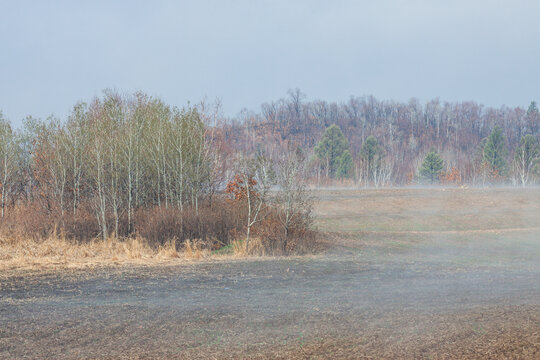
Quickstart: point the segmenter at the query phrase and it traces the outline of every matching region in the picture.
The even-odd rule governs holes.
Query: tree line
[[[243,112],[234,119],[222,117],[220,110],[205,103],[178,108],[143,93],[126,94],[105,90],[103,96],[75,104],[66,119],[50,118],[43,120],[27,117],[21,129],[16,129],[0,114],[0,185],[1,231],[23,228],[31,234],[44,234],[58,230],[70,237],[81,239],[141,236],[159,242],[172,239],[180,244],[187,239],[199,238],[216,247],[229,245],[232,238],[243,238],[247,248],[252,237],[262,238],[273,251],[286,252],[298,245],[298,239],[309,235],[311,202],[307,186],[332,180],[353,182],[358,186],[377,186],[425,183],[483,184],[494,183],[534,184],[540,180],[540,116],[535,101],[527,108],[485,108],[472,102],[447,104],[435,99],[421,106],[416,99],[406,103],[379,101],[372,97],[352,98],[343,103],[307,102],[300,90],[290,91],[288,98],[263,105],[260,113]]]
[[[537,138],[530,134],[526,134],[522,137],[509,167],[508,160],[509,150],[508,150],[502,128],[496,125],[489,136],[480,143],[474,160],[478,165],[481,176],[482,186],[487,182],[500,184],[510,179],[515,184],[525,186],[539,180],[540,174],[540,143]],[[335,124],[325,130],[321,139],[314,149],[315,159],[315,164],[321,164],[326,170],[326,177],[334,176],[340,179],[355,177],[353,172],[354,164],[347,141],[341,130]],[[363,178],[366,184],[372,184],[376,185],[389,183],[391,172],[385,165],[385,159],[386,155],[384,149],[373,136],[369,136],[361,146],[359,156]],[[444,160],[435,149],[431,149],[425,156],[419,168],[411,174],[409,181],[423,182],[431,184],[438,183],[447,183],[462,184],[461,173],[457,167],[447,168]]]
[[[306,101],[303,93],[299,89],[289,91],[287,97],[262,105],[260,112],[244,111],[221,127],[222,136],[232,149],[238,151],[255,151],[263,146],[267,152],[278,153],[292,141],[311,154],[311,178],[318,182],[326,178],[336,179],[349,178],[358,184],[373,186],[408,184],[427,180],[419,174],[426,154],[434,151],[444,160],[444,174],[438,174],[444,179],[459,177],[463,183],[478,185],[494,182],[529,184],[538,181],[537,163],[535,153],[540,134],[540,114],[534,100],[527,108],[503,106],[499,108],[485,107],[474,102],[445,102],[435,99],[422,104],[416,98],[405,103],[393,101],[381,101],[371,96],[353,97],[343,102],[328,102],[321,100]],[[502,144],[498,145],[503,151],[490,160],[490,149],[485,146],[491,134],[498,127]],[[335,144],[330,146],[327,138],[334,138]],[[505,162],[494,167],[493,161]],[[337,133],[336,128],[342,132],[344,140]]]

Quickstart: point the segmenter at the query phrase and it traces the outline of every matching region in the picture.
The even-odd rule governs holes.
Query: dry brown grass
[[[0,268],[9,269],[28,269],[58,267],[73,267],[88,266],[107,263],[112,264],[131,262],[142,262],[156,258],[162,258],[170,253],[167,248],[153,250],[140,238],[121,240],[112,238],[105,240],[94,240],[87,243],[78,243],[68,240],[63,237],[53,234],[45,238],[38,240],[26,238],[8,237],[0,237]]]
[[[84,243],[74,242],[56,234],[52,234],[41,240],[13,237],[0,237],[0,269],[18,270],[62,268],[74,268],[130,264],[151,265],[227,256],[212,254],[208,249],[204,249],[199,241],[186,241],[183,251],[177,250],[174,242],[170,241],[159,247],[151,247],[145,239],[139,237],[124,239],[110,238],[106,240],[97,239]],[[243,253],[235,253],[234,256],[243,256]]]
[[[184,249],[183,254],[186,258],[191,259],[196,259],[207,258],[212,254],[209,250],[204,247],[204,243],[198,239],[192,240],[186,240],[184,243]]]
[[[267,255],[260,239],[256,238],[251,238],[249,250],[246,252],[244,240],[236,240],[231,243],[231,252],[213,252],[205,247],[205,243],[198,239],[186,240],[182,249],[177,251],[175,242],[171,240],[158,247],[153,247],[143,238],[139,236],[133,238],[119,239],[111,237],[106,240],[97,239],[83,243],[70,240],[60,235],[54,233],[43,239],[33,239],[21,237],[12,237],[0,236],[0,270],[29,270],[75,268],[103,266],[134,265],[149,265],[172,264],[200,260],[227,260],[263,256]]]
[[[250,256],[248,255],[264,256],[268,255],[261,239],[257,237],[250,239],[249,245],[249,249],[246,249],[244,240],[236,240],[231,243],[233,255],[237,257]]]

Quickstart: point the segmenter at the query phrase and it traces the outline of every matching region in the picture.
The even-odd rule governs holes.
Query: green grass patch
[[[212,251],[212,254],[219,255],[230,255],[234,253],[233,246],[230,244],[217,249]]]

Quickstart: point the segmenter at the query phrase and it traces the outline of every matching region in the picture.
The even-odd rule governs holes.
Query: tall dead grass
[[[244,239],[234,240],[225,248],[230,251],[214,251],[210,249],[199,239],[185,241],[182,249],[177,249],[175,241],[170,241],[156,247],[149,244],[147,240],[139,236],[131,238],[115,238],[111,237],[106,240],[97,238],[87,242],[77,242],[55,234],[42,239],[18,238],[0,236],[0,270],[35,270],[57,268],[77,268],[134,264],[144,265],[172,264],[200,260],[222,260],[264,256],[273,256],[281,254],[264,245],[265,240],[257,237],[250,239],[250,247],[246,249]]]
[[[150,263],[170,259],[181,258],[181,254],[170,243],[157,247],[151,247],[142,237],[137,237],[126,239],[109,238],[105,240],[97,239],[83,243],[70,240],[52,233],[49,237],[41,239],[0,237],[0,267],[5,269],[26,268],[55,267],[60,266],[71,267],[90,266],[104,264],[137,263]]]
[[[200,241],[186,241],[183,249],[177,250],[175,241],[169,241],[157,247],[150,245],[147,240],[139,236],[124,239],[112,238],[105,240],[97,238],[87,242],[77,242],[55,234],[51,235],[43,239],[19,238],[12,238],[0,237],[0,269],[33,269],[65,267],[70,268],[87,267],[107,265],[136,264],[152,265],[172,262],[223,257],[224,255],[213,254],[210,250],[205,248]],[[241,254],[231,254],[237,256]]]
[[[0,236],[0,270],[33,270],[63,268],[76,268],[132,264],[139,265],[151,265],[179,263],[196,260],[222,260],[255,256],[261,256],[276,255],[268,251],[260,238],[251,238],[249,249],[246,250],[243,239],[233,240],[228,247],[231,250],[226,252],[212,251],[200,239],[186,240],[183,247],[178,250],[174,241],[169,241],[157,247],[150,245],[147,240],[139,236],[121,239],[112,237],[105,240],[97,238],[87,242],[77,242],[55,234],[42,239],[18,238]]]

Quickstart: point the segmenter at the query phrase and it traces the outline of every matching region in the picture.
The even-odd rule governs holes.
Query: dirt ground
[[[332,358],[355,359],[387,358],[424,359],[540,359],[540,189],[394,189],[390,190],[346,190],[317,192],[315,226],[325,233],[326,253],[316,256],[220,261],[205,261],[162,266],[127,266],[108,268],[5,272],[0,275],[0,358],[11,359],[272,359],[315,359]]]

